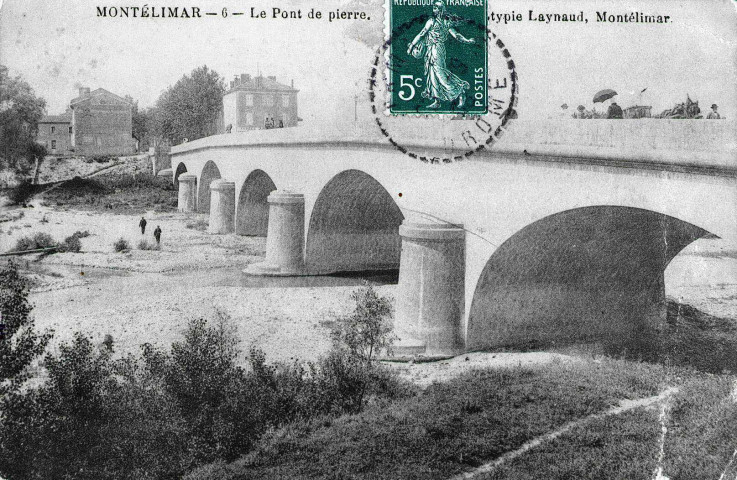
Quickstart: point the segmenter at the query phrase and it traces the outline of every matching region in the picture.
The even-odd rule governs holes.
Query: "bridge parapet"
[[[551,156],[615,162],[635,162],[645,168],[689,167],[693,170],[718,170],[723,174],[734,175],[737,171],[737,122],[730,120],[718,120],[658,119],[651,118],[624,120],[582,119],[549,120],[513,122],[508,133],[489,154],[512,153],[535,156]],[[632,166],[624,163],[620,166]]]
[[[600,164],[633,168],[686,171],[731,176],[737,176],[737,124],[733,120],[643,119],[613,120],[593,119],[589,120],[560,119],[556,120],[514,120],[496,143],[489,149],[479,152],[471,158],[478,160],[523,157],[528,161],[549,161],[553,158],[565,158],[567,163]],[[329,128],[307,127],[262,130],[216,135],[172,147],[171,154],[175,157],[188,156],[197,152],[215,149],[295,148],[362,149],[368,148],[395,149],[374,125],[357,124],[353,125],[334,125]],[[417,129],[415,124],[409,121],[406,128],[397,133],[405,142],[402,146],[410,150],[423,152],[430,148],[452,155],[462,154],[474,145],[467,145],[462,137],[448,140],[441,135],[429,138],[425,129]]]

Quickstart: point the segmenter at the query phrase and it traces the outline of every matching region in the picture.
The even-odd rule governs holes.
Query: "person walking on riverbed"
[[[153,233],[157,244],[160,244],[160,239],[162,230],[161,230],[160,226],[157,225],[157,226]]]
[[[144,217],[142,217],[139,223],[139,226],[141,230],[141,234],[144,235],[145,233],[145,227],[146,229],[147,222]]]

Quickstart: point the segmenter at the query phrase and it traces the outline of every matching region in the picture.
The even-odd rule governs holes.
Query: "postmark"
[[[487,23],[486,0],[441,1],[431,0],[391,0],[388,7],[389,27],[393,40],[390,46],[389,68],[392,86],[390,110],[392,114],[425,114],[429,113],[482,115],[487,113],[487,82],[488,64],[486,27]]]
[[[370,71],[368,84],[370,105],[379,130],[396,149],[410,157],[428,163],[449,163],[465,159],[480,151],[490,148],[516,116],[518,81],[516,67],[509,49],[499,37],[487,28],[486,3],[483,4],[484,15],[481,21],[448,12],[447,5],[474,4],[475,0],[465,1],[441,0],[388,0],[385,4],[385,41],[377,50]],[[474,39],[473,43],[459,43],[467,47],[473,46],[473,52],[483,51],[484,62],[480,62],[474,54],[467,58],[455,51],[450,56],[445,48],[445,66],[460,79],[468,83],[468,89],[462,89],[465,97],[459,109],[460,95],[451,100],[439,99],[437,107],[429,108],[437,98],[423,97],[429,76],[436,80],[436,72],[425,70],[426,58],[419,54],[416,40],[425,29],[434,15],[444,12],[462,33],[464,40]],[[390,20],[393,3],[413,4],[415,15],[405,15],[403,24]],[[476,81],[474,69],[485,69],[483,83]],[[445,42],[457,42],[451,33],[447,32]],[[406,98],[411,97],[414,103],[403,101],[400,95]],[[478,99],[484,106],[476,104]]]

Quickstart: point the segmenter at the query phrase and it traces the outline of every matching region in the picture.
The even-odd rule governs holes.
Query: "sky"
[[[356,98],[360,117],[368,117],[367,81],[382,27],[383,0],[251,0],[151,1],[148,6],[196,5],[203,11],[221,12],[224,6],[231,12],[274,7],[328,11],[358,5],[371,16],[371,21],[279,20],[215,16],[197,19],[97,18],[95,6],[145,5],[141,3],[79,0],[0,0],[0,63],[8,67],[12,75],[21,75],[47,103],[48,114],[62,113],[80,86],[101,87],[120,95],[131,95],[143,107],[153,105],[161,92],[198,66],[206,65],[230,80],[239,73],[274,75],[283,83],[294,81],[299,93],[300,118],[313,123],[353,121]],[[490,25],[489,29],[503,39],[516,63],[519,80],[519,117],[546,117],[562,115],[561,105],[592,107],[593,94],[608,87],[618,92],[617,102],[623,107],[638,104],[652,105],[655,113],[691,98],[699,101],[704,113],[716,102],[724,116],[735,118],[737,108],[737,1],[713,0],[629,2],[536,0],[532,1],[492,0],[488,12],[522,12],[525,21]],[[596,11],[671,15],[672,23],[665,25],[595,23]],[[588,24],[549,24],[527,21],[528,10],[541,13],[586,13]]]

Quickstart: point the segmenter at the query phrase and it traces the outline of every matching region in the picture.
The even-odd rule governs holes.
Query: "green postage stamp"
[[[487,0],[387,0],[388,30],[388,79],[390,90],[390,102],[389,109],[391,114],[453,114],[484,115],[488,110]]]

